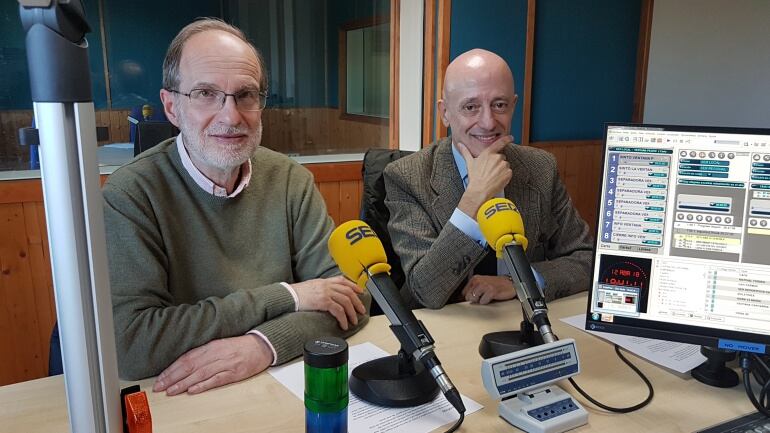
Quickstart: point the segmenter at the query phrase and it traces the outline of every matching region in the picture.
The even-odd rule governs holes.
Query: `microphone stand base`
[[[479,346],[479,353],[483,359],[486,359],[510,353],[538,345],[543,344],[542,338],[539,333],[535,332],[530,323],[522,320],[521,327],[521,331],[504,331],[488,333],[483,336]]]
[[[439,391],[437,384],[429,371],[425,369],[421,363],[412,361],[412,356],[405,357],[401,354],[372,360],[358,366],[352,371],[349,382],[350,391],[364,401],[380,406],[393,407],[413,407],[432,401],[437,395]]]

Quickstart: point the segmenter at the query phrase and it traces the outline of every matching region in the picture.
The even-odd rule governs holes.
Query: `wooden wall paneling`
[[[96,127],[107,127],[109,131],[108,134],[108,140],[98,143],[101,144],[105,144],[113,142],[116,134],[116,132],[110,129],[110,115],[108,110],[99,110],[95,112]]]
[[[346,153],[362,153],[372,147],[383,148],[388,146],[387,133],[389,125],[362,122],[340,118],[338,109],[333,108],[315,107],[298,109],[268,109],[263,112],[263,144],[267,147],[277,151],[288,153],[297,153],[302,155],[319,154],[328,154],[335,151]]]
[[[120,124],[121,125],[120,132],[121,133],[120,138],[121,138],[120,142],[128,142],[130,137],[130,133],[128,124],[127,117],[130,113],[130,110],[122,110],[120,113],[120,117],[123,119]]]
[[[9,110],[0,112],[0,159],[28,161],[28,150],[18,144],[18,129],[23,127],[32,126],[33,110]],[[129,131],[127,117],[131,110],[95,110],[96,126],[109,127],[109,139],[99,143],[100,145],[117,142],[129,142]]]
[[[41,234],[41,228],[45,231],[45,222],[38,222],[37,203],[28,202],[23,204],[28,253],[32,280],[34,299],[38,325],[38,337],[42,351],[42,362],[44,367],[48,365],[49,351],[45,349],[49,347],[51,331],[56,320],[55,306],[53,305],[52,286],[46,278],[45,268],[51,268],[46,259],[43,242],[44,238]]]
[[[307,164],[304,166],[313,174],[315,182],[319,183],[361,180],[362,176],[361,172],[363,164],[362,162],[343,162],[341,163]]]
[[[355,219],[359,219],[362,187],[362,181],[343,181],[338,183],[340,184],[339,207],[340,223]]]
[[[339,182],[323,182],[319,184],[319,190],[325,201],[328,213],[334,222],[335,226],[340,225],[340,205],[339,201],[340,193],[340,186]]]
[[[520,96],[522,103],[522,135],[520,145],[530,145],[531,119],[532,91],[533,67],[533,63],[535,44],[536,1],[537,0],[528,0],[527,11],[527,26],[525,56],[525,71],[523,91],[525,94]]]
[[[423,82],[423,106],[422,147],[426,146],[432,142],[432,136],[433,114],[435,106],[434,89],[435,91],[435,70],[436,36],[435,30],[436,12],[436,0],[425,0],[424,19],[424,33],[423,37],[424,45],[424,50],[423,69],[424,73]]]
[[[37,217],[38,229],[41,238],[43,259],[42,263],[40,263],[41,268],[34,268],[33,271],[42,274],[47,285],[51,317],[56,318],[56,308],[52,276],[50,251],[49,244],[46,221],[44,203],[41,201],[34,203]]]
[[[575,206],[593,231],[596,223],[596,210],[600,185],[601,153],[603,148],[601,140],[587,140],[581,141],[546,142],[532,143],[533,146],[541,148],[552,153],[556,157],[559,174]]]
[[[390,33],[390,87],[389,110],[388,139],[388,149],[399,149],[399,66],[400,62],[399,59],[400,51],[399,47],[400,41],[400,4],[401,0],[391,0]]]
[[[438,0],[438,21],[437,38],[438,42],[436,64],[437,73],[436,74],[436,100],[440,99],[443,91],[443,84],[445,72],[450,60],[450,39],[451,17],[451,0]],[[437,111],[435,118],[435,137],[440,138],[447,137],[448,129],[443,123],[440,115]]]
[[[649,57],[652,21],[653,16],[654,0],[642,0],[641,9],[639,35],[637,51],[637,58],[636,73],[634,89],[633,112],[632,120],[635,122],[642,122],[644,113],[644,105]]]
[[[1,352],[14,354],[12,366],[13,377],[0,378],[0,385],[19,380],[28,380],[44,376],[47,369],[43,362],[43,349],[40,344],[38,328],[40,324],[38,320],[26,238],[26,230],[24,226],[23,206],[19,204],[2,204],[0,208],[0,232],[4,233],[6,240],[0,250],[0,288],[3,292],[2,320],[6,323],[0,327],[0,333],[11,332],[11,347],[2,348]]]
[[[42,184],[40,179],[24,179],[26,180],[0,181],[0,204],[28,202],[43,202]]]
[[[109,119],[110,128],[109,126],[110,131],[111,139],[119,143],[122,135],[120,129],[120,113],[117,111],[109,111],[110,121]],[[127,117],[122,119],[127,123],[128,123]]]
[[[15,333],[10,306],[12,301],[10,290],[5,288],[3,274],[5,267],[2,257],[6,254],[6,247],[0,244],[0,356],[0,385],[15,383],[19,381],[16,373],[15,364],[16,354],[14,350],[14,337]],[[0,220],[0,229],[5,229],[5,224]],[[0,210],[9,205],[0,204]],[[4,240],[4,244],[8,241]]]

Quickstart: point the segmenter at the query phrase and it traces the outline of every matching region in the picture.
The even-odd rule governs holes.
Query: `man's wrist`
[[[261,352],[263,352],[269,360],[268,365],[271,366],[275,365],[277,358],[277,354],[275,349],[264,334],[256,330],[252,330],[246,333],[253,336],[257,345]]]
[[[484,200],[479,201],[478,197],[481,197],[481,194],[475,193],[470,190],[466,190],[458,204],[457,208],[470,217],[476,220],[476,215]]]

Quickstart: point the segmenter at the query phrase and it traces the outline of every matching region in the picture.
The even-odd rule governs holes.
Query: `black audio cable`
[[[648,388],[648,396],[644,401],[632,406],[620,408],[612,407],[602,403],[593,398],[581,388],[578,385],[572,378],[568,379],[574,388],[585,398],[590,402],[600,408],[610,412],[621,413],[629,413],[640,409],[648,405],[651,401],[654,395],[653,387],[649,379],[643,374],[639,368],[632,364],[630,360],[623,356],[618,345],[614,345],[615,351],[619,358],[626,364],[641,378]]]
[[[755,408],[766,417],[770,417],[770,408],[768,400],[768,394],[770,391],[770,380],[765,381],[761,386],[758,400],[751,386],[751,376],[752,368],[760,368],[770,373],[770,369],[762,358],[753,353],[745,352],[740,352],[740,366],[743,373],[744,388],[749,399]]]

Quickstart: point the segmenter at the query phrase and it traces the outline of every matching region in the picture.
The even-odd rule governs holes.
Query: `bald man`
[[[515,145],[510,133],[510,125],[517,99],[512,72],[504,60],[492,52],[475,49],[459,55],[446,69],[442,98],[438,102],[438,110],[444,124],[451,128],[452,134],[411,155],[388,165],[384,172],[387,195],[385,202],[391,214],[388,227],[395,251],[399,256],[406,275],[402,295],[411,307],[440,308],[450,302],[469,301],[474,304],[487,304],[493,301],[512,299],[516,294],[504,263],[497,260],[483,238],[475,218],[477,211],[484,202],[494,197],[504,197],[514,201],[522,215],[529,244],[526,254],[547,299],[562,297],[588,289],[593,244],[588,228],[574,207],[558,175],[556,161],[551,154],[535,148]]]
[[[170,44],[163,66],[163,88],[160,95],[167,117],[182,133],[144,152],[110,176],[103,190],[111,287],[119,369],[122,379],[135,380],[158,375],[152,390],[171,395],[200,392],[255,375],[271,365],[281,364],[300,355],[307,340],[328,335],[349,336],[365,324],[370,296],[342,276],[329,255],[326,242],[334,226],[309,171],[283,155],[260,147],[262,127],[261,116],[267,93],[267,77],[259,53],[238,29],[216,19],[204,19],[185,26]]]

